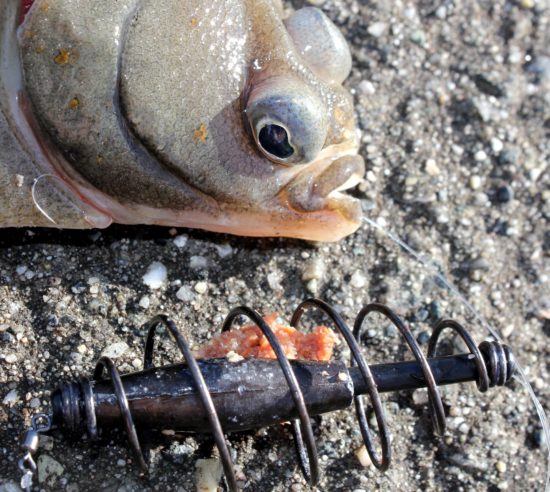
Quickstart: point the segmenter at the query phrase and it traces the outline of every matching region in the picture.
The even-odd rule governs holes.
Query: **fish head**
[[[353,232],[360,225],[361,211],[359,201],[341,192],[362,180],[365,161],[357,154],[359,143],[351,95],[341,85],[351,70],[351,56],[346,41],[334,24],[318,9],[306,6],[285,18],[276,0],[199,2],[160,0],[156,2],[107,1],[91,3],[81,0],[59,0],[44,12],[37,1],[23,27],[22,50],[30,108],[50,140],[64,154],[63,172],[84,199],[122,223],[147,223],[194,227],[249,236],[281,236],[326,241],[334,241]]]

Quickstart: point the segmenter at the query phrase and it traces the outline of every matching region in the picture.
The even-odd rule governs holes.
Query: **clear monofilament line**
[[[369,225],[386,236],[433,274],[437,281],[451,292],[481,326],[488,330],[491,335],[497,340],[502,342],[501,338],[498,333],[479,313],[458,289],[439,270],[432,260],[426,258],[407,244],[395,233],[386,229],[375,221],[363,215],[363,220]],[[547,463],[547,471],[545,485],[546,492],[550,492],[550,426],[545,412],[531,385],[528,380],[523,369],[516,360],[517,368],[517,372],[514,377],[527,391],[534,405],[542,427],[548,454]]]

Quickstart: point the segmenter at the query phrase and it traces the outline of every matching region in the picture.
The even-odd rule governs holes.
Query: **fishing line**
[[[407,244],[395,233],[385,228],[375,221],[363,215],[363,220],[369,225],[386,236],[417,262],[427,269],[435,278],[438,282],[433,282],[437,285],[438,283],[450,291],[454,298],[458,300],[481,326],[485,328],[497,341],[502,342],[501,338],[496,330],[488,321],[484,319],[474,307],[458,289],[455,285],[451,283],[436,264],[431,260],[422,255]],[[526,376],[525,372],[522,366],[517,361],[517,373],[514,377],[524,388],[528,393],[531,400],[536,410],[543,432],[547,449],[547,468],[545,488],[545,492],[550,492],[550,425],[545,412],[542,406]]]

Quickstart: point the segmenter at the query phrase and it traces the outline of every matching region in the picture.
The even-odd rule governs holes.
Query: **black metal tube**
[[[297,417],[297,411],[285,378],[276,360],[260,359],[248,359],[232,363],[226,359],[198,360],[199,367],[210,392],[224,431],[236,431],[256,428],[290,420]],[[202,432],[210,431],[210,425],[196,390],[189,368],[183,363],[128,374],[120,377],[135,426],[156,429],[171,429],[179,431]],[[311,416],[349,407],[354,395],[368,394],[368,387],[358,367],[347,368],[340,362],[318,362],[292,361],[291,365],[304,396],[304,400]],[[98,427],[120,425],[122,419],[119,406],[110,380],[92,381],[85,380],[78,383],[67,383],[52,394],[53,422],[71,431],[84,430],[94,417]],[[370,365],[370,369],[379,392],[386,392],[426,387],[423,369],[417,361],[400,362]],[[479,375],[476,359],[471,353],[427,359],[437,386],[477,380]],[[92,395],[94,415],[90,416],[90,405],[86,405],[86,395]],[[512,376],[514,367],[513,358],[508,361],[509,369],[506,380]]]
[[[379,392],[388,392],[426,387],[424,375],[420,364],[416,361],[404,361],[399,362],[369,365]],[[470,354],[455,355],[428,359],[428,363],[438,386],[469,381],[476,381],[478,377],[478,372],[474,357]],[[353,366],[349,370],[354,386],[355,395],[367,394],[367,386],[358,368]]]

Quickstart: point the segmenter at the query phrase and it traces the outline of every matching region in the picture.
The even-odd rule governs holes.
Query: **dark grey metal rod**
[[[207,385],[224,431],[235,431],[255,428],[289,420],[296,417],[296,409],[283,373],[276,360],[248,359],[235,363],[222,359],[198,360],[199,367]],[[136,426],[197,432],[209,432],[209,424],[189,369],[184,363],[139,371],[121,377],[131,414]],[[311,416],[349,407],[354,396],[368,393],[367,386],[357,366],[348,368],[341,362],[314,362],[292,361],[292,367],[304,396],[304,400]],[[111,380],[85,381],[78,383],[68,383],[52,394],[54,422],[72,430],[83,429],[89,418],[84,403],[84,394],[93,393],[94,415],[98,427],[120,425],[121,415]],[[379,392],[386,392],[419,388],[426,386],[421,366],[416,360],[372,365],[370,369]],[[470,353],[432,358],[428,361],[437,386],[477,380],[479,376],[475,358]]]
[[[416,361],[404,361],[392,363],[377,364],[369,365],[379,392],[388,392],[426,387],[424,376],[420,364]],[[450,356],[428,359],[437,386],[477,380],[478,374],[474,356],[470,354],[459,354]],[[351,367],[349,371],[354,384],[354,395],[367,394],[367,388],[358,367]]]

